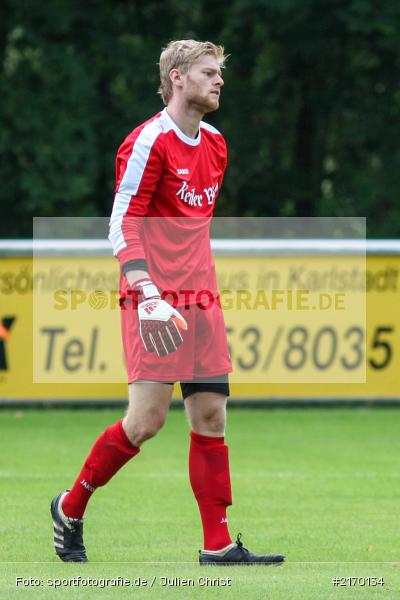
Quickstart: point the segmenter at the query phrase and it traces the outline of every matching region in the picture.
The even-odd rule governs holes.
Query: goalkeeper
[[[160,58],[160,93],[166,108],[132,131],[119,148],[116,160],[116,192],[110,224],[110,240],[121,267],[120,293],[122,333],[129,387],[129,404],[126,416],[106,429],[93,446],[72,488],[57,495],[51,505],[56,553],[65,562],[87,562],[83,536],[83,516],[88,502],[96,489],[104,485],[131,459],[139,453],[144,442],[157,434],[165,421],[172,395],[173,383],[179,381],[190,426],[189,478],[199,509],[203,530],[204,543],[199,558],[201,564],[281,563],[284,555],[255,554],[243,547],[240,536],[233,542],[228,528],[227,507],[232,504],[228,452],[224,440],[226,417],[226,400],[229,395],[228,374],[231,368],[224,321],[218,297],[215,270],[210,247],[209,228],[227,164],[226,144],[221,134],[212,126],[201,120],[205,114],[218,109],[223,81],[221,71],[225,60],[224,49],[209,42],[173,41],[162,51]]]

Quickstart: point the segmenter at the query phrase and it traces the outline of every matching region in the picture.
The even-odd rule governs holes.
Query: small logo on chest
[[[177,168],[177,174],[180,175],[189,175],[189,169],[185,168]]]

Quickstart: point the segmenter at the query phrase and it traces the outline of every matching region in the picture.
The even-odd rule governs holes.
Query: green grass
[[[49,502],[55,493],[71,485],[92,443],[105,427],[118,419],[120,414],[114,411],[0,411],[0,599],[27,598],[100,598],[198,598],[266,600],[311,600],[365,598],[400,598],[399,482],[400,478],[400,412],[393,410],[230,410],[227,435],[230,451],[234,504],[229,511],[231,533],[242,532],[244,544],[255,551],[285,552],[288,562],[282,567],[246,567],[201,569],[197,564],[197,550],[202,544],[200,521],[187,476],[188,431],[184,413],[172,410],[165,428],[105,487],[97,491],[88,508],[85,525],[85,541],[90,561],[87,565],[62,564],[53,552]],[[156,578],[153,587],[49,587],[47,579],[72,578],[79,575],[83,578]],[[375,587],[351,586],[333,587],[330,580],[333,576],[384,577],[384,585]],[[196,587],[164,587],[159,584],[162,576],[194,578]],[[197,579],[202,576],[232,578],[231,587],[199,587]],[[15,587],[16,576],[44,580],[39,587]]]

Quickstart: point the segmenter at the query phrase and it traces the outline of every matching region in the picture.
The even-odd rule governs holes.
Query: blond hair
[[[172,96],[172,83],[169,76],[172,69],[179,69],[182,74],[185,74],[194,63],[201,57],[205,55],[212,55],[217,61],[222,69],[227,58],[224,52],[224,47],[220,45],[216,45],[208,41],[202,42],[189,39],[190,40],[182,40],[172,41],[162,50],[159,63],[160,69],[160,85],[158,91],[162,98],[165,105],[167,105]]]

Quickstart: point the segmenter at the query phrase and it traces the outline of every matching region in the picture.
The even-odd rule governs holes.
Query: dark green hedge
[[[307,216],[368,216],[368,236],[400,236],[399,174],[400,170],[400,3],[396,0],[258,0],[172,0],[137,2],[126,0],[2,0],[0,11],[1,68],[0,79],[0,200],[1,206],[0,237],[31,236],[31,216],[73,216],[108,215],[112,206],[115,150],[128,131],[160,109],[157,64],[161,47],[171,39],[193,37],[223,43],[231,56],[227,64],[221,110],[209,118],[227,137],[230,153],[229,169],[218,207],[218,215]]]

